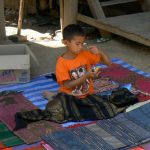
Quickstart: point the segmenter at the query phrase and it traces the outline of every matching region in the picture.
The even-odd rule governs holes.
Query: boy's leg
[[[43,97],[47,99],[48,101],[52,101],[54,96],[58,93],[55,92],[45,91],[43,93]]]

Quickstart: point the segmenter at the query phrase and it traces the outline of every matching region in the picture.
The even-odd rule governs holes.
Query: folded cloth
[[[49,120],[49,119],[51,116],[51,114],[50,113],[43,110],[37,109],[29,111],[25,112],[21,112],[23,113],[18,112],[15,114],[15,118],[16,126],[14,129],[14,131],[16,131],[22,128],[28,127],[27,126],[28,124],[34,121],[45,120]],[[48,119],[46,119],[47,117]]]
[[[114,91],[112,91],[112,93],[109,98],[109,101],[118,107],[123,107],[128,105],[132,105],[138,102],[138,101],[137,97],[133,94],[127,89],[126,88],[122,88]]]

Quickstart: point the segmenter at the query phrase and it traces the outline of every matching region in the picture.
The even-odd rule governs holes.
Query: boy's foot
[[[44,91],[43,93],[43,97],[49,101],[53,100],[53,96],[56,95],[56,92]]]

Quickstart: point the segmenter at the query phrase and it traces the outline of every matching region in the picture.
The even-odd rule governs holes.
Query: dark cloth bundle
[[[137,101],[138,103],[138,101],[137,97],[133,94],[127,89],[125,88],[120,88],[122,89],[117,89],[119,90],[112,91],[112,93],[109,98],[109,101],[114,104],[118,107],[123,107],[135,104]]]
[[[63,123],[69,121],[76,121],[91,120],[95,120],[106,119],[111,118],[124,111],[127,107],[128,106],[137,102],[138,102],[138,99],[131,92],[126,89],[120,89],[118,90],[113,92],[111,96],[103,97],[99,95],[89,95],[85,98],[81,100],[73,96],[65,94],[66,93],[58,93],[55,97],[54,95],[54,100],[50,101],[46,106],[46,109],[44,110],[37,109],[35,110],[24,112],[20,112],[16,113],[15,118],[16,122],[16,126],[15,130],[22,128],[27,126],[27,124],[35,121],[44,120],[48,120],[60,123]]]

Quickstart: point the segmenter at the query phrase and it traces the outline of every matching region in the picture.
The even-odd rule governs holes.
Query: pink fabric
[[[121,65],[116,64],[109,68],[106,68],[102,69],[102,73],[101,71],[100,76],[105,77],[107,77],[114,81],[115,81],[121,84],[126,84],[131,83],[134,88],[138,90],[142,90],[140,91],[150,94],[150,79],[141,75],[138,74],[128,69],[121,66]],[[147,95],[147,96],[143,94],[141,94],[140,93],[139,98],[140,101],[144,101],[150,99],[150,96]]]
[[[0,120],[7,125],[12,132],[15,126],[15,116],[16,112],[26,111],[29,110],[36,109],[37,107],[33,105],[30,101],[26,100],[26,99],[21,93],[13,95],[5,96],[1,96],[0,99]],[[28,125],[27,128],[24,128],[14,132],[14,133],[22,139],[25,143],[30,144],[40,140],[40,136],[45,135],[54,131],[58,130],[62,130],[64,128],[60,126],[62,125],[52,122],[43,120],[35,122],[34,122]]]
[[[16,113],[17,112],[29,110],[36,109],[37,107],[33,105],[30,101],[26,100],[26,99],[22,94],[18,93],[19,94],[14,94],[6,96],[1,96],[0,99],[0,120],[7,125],[8,128],[12,131],[15,127],[15,117],[14,117]]]
[[[49,144],[44,141],[41,141],[41,145],[47,150],[54,150]]]

